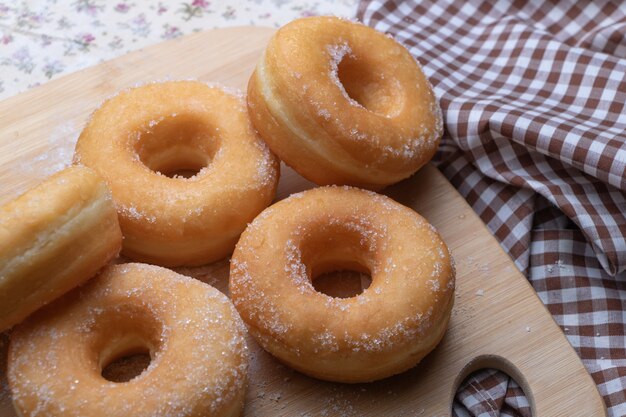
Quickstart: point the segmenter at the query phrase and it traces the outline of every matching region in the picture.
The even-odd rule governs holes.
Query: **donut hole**
[[[371,236],[365,237],[357,228],[349,227],[347,223],[338,222],[334,224],[318,227],[317,232],[306,237],[301,244],[302,260],[306,267],[312,286],[316,291],[334,298],[349,298],[357,296],[367,289],[372,283],[373,254]]]
[[[140,130],[135,148],[139,160],[148,168],[153,171],[171,178],[184,179],[192,178],[204,168],[210,166],[218,147],[218,130],[210,126],[192,115],[173,115],[157,121],[151,121],[145,129]]]
[[[150,169],[161,174],[171,178],[191,178],[198,174],[203,168],[207,167],[209,163],[206,157],[191,149],[184,147],[177,147],[155,154],[151,155],[146,164]]]
[[[108,381],[121,383],[130,381],[138,377],[148,370],[161,348],[162,340],[162,325],[155,318],[151,312],[141,306],[129,305],[122,305],[102,313],[93,332],[97,336],[94,342],[93,351],[97,353],[96,364],[99,368],[101,376]]]
[[[338,79],[348,96],[367,110],[385,117],[391,117],[397,114],[401,105],[402,91],[400,87],[400,83],[391,76],[380,71],[380,65],[367,59],[351,54],[346,54],[338,64],[337,73]]]
[[[149,349],[145,346],[135,346],[121,351],[110,359],[110,361],[106,361],[101,373],[102,377],[109,381],[118,383],[127,382],[142,374],[148,367],[152,360]]]
[[[372,279],[369,269],[357,263],[339,262],[335,262],[322,268],[318,265],[312,276],[312,284],[316,291],[327,295],[334,298],[349,298],[354,297],[360,294],[371,285]]]

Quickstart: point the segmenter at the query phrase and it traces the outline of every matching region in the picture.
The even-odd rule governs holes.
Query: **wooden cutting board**
[[[452,398],[460,381],[472,371],[484,367],[494,367],[509,373],[521,384],[529,398],[534,416],[543,417],[606,416],[605,407],[593,381],[563,334],[526,280],[465,201],[435,167],[427,166],[415,176],[386,190],[387,194],[418,211],[437,227],[451,249],[457,264],[457,291],[450,327],[440,345],[416,368],[395,377],[369,384],[343,385],[314,380],[297,373],[278,363],[251,341],[252,364],[245,416],[450,416]],[[273,30],[265,28],[243,27],[202,32],[147,48],[59,79],[0,103],[0,203],[6,201],[70,160],[73,144],[88,116],[102,100],[119,90],[145,81],[196,78],[244,89],[253,68]],[[202,268],[178,269],[225,290],[227,284],[228,262],[222,261]],[[0,338],[0,417],[14,416],[4,378],[6,339]],[[312,186],[284,165],[278,199]]]

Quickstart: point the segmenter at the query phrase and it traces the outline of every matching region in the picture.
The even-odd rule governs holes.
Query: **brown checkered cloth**
[[[437,160],[439,167],[474,208],[529,280],[592,374],[612,416],[626,416],[626,110],[626,1],[519,1],[455,0],[391,1],[362,0],[357,17],[366,24],[393,35],[419,59],[439,98],[445,117],[446,133]],[[457,416],[525,416],[531,414],[522,390],[503,373],[483,371],[465,381],[456,397],[453,409]]]

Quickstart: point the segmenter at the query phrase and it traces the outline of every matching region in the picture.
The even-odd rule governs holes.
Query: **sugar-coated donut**
[[[76,148],[75,161],[90,167],[100,173],[111,188],[119,214],[122,231],[124,235],[123,254],[137,260],[168,266],[207,264],[229,254],[247,223],[270,204],[275,194],[279,173],[278,161],[256,133],[250,121],[243,98],[200,82],[192,81],[173,81],[150,84],[124,91],[104,103],[93,115],[79,138]],[[200,169],[198,173],[189,179],[174,174],[179,171]]]
[[[120,252],[122,238],[116,211],[105,183],[90,169],[82,167],[71,167],[54,175],[16,199],[0,207],[0,331],[5,330],[22,320],[39,308],[95,275],[102,267]]]
[[[230,286],[231,298],[251,333],[263,348],[288,365],[308,375],[326,380],[355,383],[376,380],[401,372],[414,366],[437,345],[445,333],[453,305],[455,278],[454,266],[447,247],[432,225],[412,210],[384,196],[350,187],[322,187],[294,195],[266,209],[245,229],[231,259]],[[349,298],[335,298],[316,291],[311,280],[333,270],[353,270],[371,273],[372,284],[360,294]]]
[[[111,265],[84,287],[70,293],[16,327],[11,335],[8,363],[8,378],[14,406],[21,416],[75,417],[238,416],[242,409],[246,386],[248,359],[244,325],[227,297],[211,286],[160,267],[141,264]],[[152,361],[141,374],[126,382],[110,382],[101,375],[103,367],[120,357],[148,350]]]
[[[270,41],[248,84],[248,107],[254,125],[275,154],[303,176],[319,185],[352,185],[376,190],[409,177],[433,157],[443,132],[440,108],[429,83],[416,61],[404,47],[389,37],[363,25],[333,17],[312,17],[296,20],[279,29]]]

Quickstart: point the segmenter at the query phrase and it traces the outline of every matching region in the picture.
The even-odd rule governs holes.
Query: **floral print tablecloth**
[[[280,26],[297,17],[320,14],[333,14],[346,17],[354,17],[356,9],[356,0],[322,0],[314,1],[280,0],[242,0],[220,1],[198,0],[174,1],[124,0],[5,0],[0,2],[0,99],[9,97],[61,75],[85,68],[145,46],[193,32],[219,27],[246,25]]]

